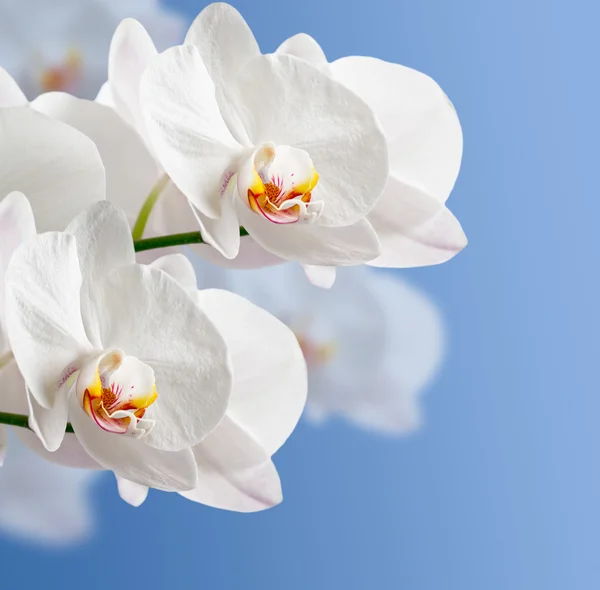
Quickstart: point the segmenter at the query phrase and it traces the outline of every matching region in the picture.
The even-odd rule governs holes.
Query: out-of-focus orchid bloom
[[[0,65],[15,77],[30,99],[47,91],[64,91],[86,98],[93,98],[106,79],[106,59],[111,38],[117,24],[125,17],[134,17],[144,24],[152,34],[158,47],[162,50],[181,41],[185,28],[183,18],[164,7],[156,0],[19,0],[0,0]]]
[[[0,469],[0,532],[32,542],[61,547],[85,540],[92,532],[96,513],[91,502],[91,486],[98,477],[100,472],[61,466],[48,461],[26,448],[14,434],[9,439],[9,453],[4,465]]]
[[[440,313],[433,301],[400,277],[363,267],[339,269],[338,280],[329,291],[308,284],[299,266],[289,264],[256,270],[229,270],[194,259],[200,285],[229,289],[264,307],[283,321],[295,332],[307,361],[309,380],[307,418],[319,422],[331,415],[340,415],[360,426],[380,433],[401,434],[415,430],[421,423],[420,395],[436,375],[443,359],[445,332]]]

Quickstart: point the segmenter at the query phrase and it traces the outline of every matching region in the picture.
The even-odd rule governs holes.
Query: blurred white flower
[[[33,542],[54,546],[63,546],[84,540],[92,533],[95,511],[91,503],[90,488],[100,472],[65,467],[50,463],[24,446],[13,434],[9,439],[9,453],[4,465],[0,470],[0,531]]]
[[[93,98],[107,77],[107,57],[111,37],[117,25],[123,18],[134,17],[144,24],[152,34],[158,47],[162,50],[179,42],[183,35],[185,22],[183,18],[168,10],[156,0],[0,0],[0,64],[16,78],[28,97],[32,98],[43,92],[60,90],[69,92],[81,97]]]
[[[308,418],[320,421],[331,415],[340,415],[362,427],[383,433],[400,434],[414,431],[421,423],[420,396],[436,375],[444,356],[445,331],[440,313],[433,301],[398,276],[361,267],[339,269],[338,279],[330,291],[308,284],[299,266],[288,264],[257,270],[228,270],[194,259],[200,285],[230,289],[257,303],[284,321],[296,333],[308,365],[309,387],[307,410]]]

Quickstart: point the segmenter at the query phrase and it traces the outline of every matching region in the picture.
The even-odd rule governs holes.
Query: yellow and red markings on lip
[[[273,223],[282,224],[295,223],[299,221],[301,209],[299,203],[286,208],[285,203],[299,197],[302,202],[307,204],[311,202],[312,192],[318,181],[320,175],[313,169],[312,176],[289,191],[283,191],[283,180],[279,177],[270,179],[270,182],[264,183],[255,169],[252,185],[248,188],[248,200],[250,207],[254,212],[263,216]]]
[[[295,334],[308,367],[315,366],[324,364],[331,360],[335,354],[336,350],[336,342],[316,343],[309,338],[305,337],[300,334]]]
[[[139,419],[143,418],[148,407],[156,400],[158,395],[155,386],[150,393],[134,396],[129,396],[123,393],[123,386],[112,383],[108,386],[103,385],[98,372],[94,381],[85,391],[83,398],[83,409],[97,424],[101,429],[112,433],[123,434],[128,431],[132,417]],[[129,412],[130,416],[113,417],[116,412]]]
[[[44,92],[63,91],[67,91],[72,88],[75,83],[80,77],[82,69],[82,56],[76,49],[69,50],[63,63],[45,69],[41,74],[39,80],[40,87]]]

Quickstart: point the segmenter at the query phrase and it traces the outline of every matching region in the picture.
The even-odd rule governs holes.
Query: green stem
[[[168,175],[164,174],[158,181],[148,195],[138,215],[132,231],[132,236],[134,241],[141,240],[149,217],[158,199],[170,180]]]
[[[29,428],[28,419],[27,415],[16,414],[4,412],[0,412],[0,424],[4,424],[18,427]],[[68,433],[74,433],[73,428],[71,424],[67,422],[66,430],[64,430]]]
[[[200,233],[201,232],[188,232],[186,233],[182,233],[143,239],[134,240],[134,247],[136,252],[146,251],[148,250],[182,245],[199,244],[205,243]],[[240,227],[240,236],[247,236],[248,232],[242,227]]]

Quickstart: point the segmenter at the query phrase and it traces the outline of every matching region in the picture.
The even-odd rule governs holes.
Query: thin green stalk
[[[141,240],[149,217],[158,199],[170,180],[168,175],[164,174],[158,181],[148,195],[138,215],[132,231],[132,236],[134,241]]]
[[[0,424],[4,424],[18,427],[29,428],[28,420],[28,416],[26,415],[17,414],[4,412],[0,412]],[[71,424],[67,422],[66,430],[64,430],[68,433],[74,433],[73,428]]]
[[[174,246],[196,244],[200,244],[205,243],[200,233],[201,232],[189,232],[185,233],[182,233],[143,239],[134,240],[134,247],[136,252],[140,252],[149,250]],[[240,236],[247,236],[248,232],[242,227],[240,227]]]

